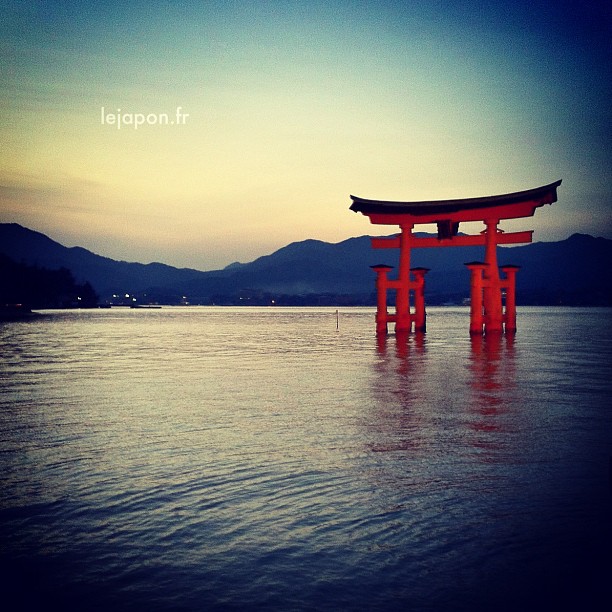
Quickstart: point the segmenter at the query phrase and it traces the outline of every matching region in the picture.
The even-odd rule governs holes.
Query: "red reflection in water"
[[[373,390],[376,401],[371,415],[373,419],[369,429],[376,439],[367,444],[373,452],[385,452],[403,450],[413,451],[423,444],[423,401],[418,389],[419,383],[424,375],[424,356],[426,349],[425,334],[421,333],[397,332],[393,335],[377,334],[377,352],[380,358],[375,370],[376,377],[373,382]]]
[[[470,410],[473,419],[469,426],[473,431],[483,434],[500,433],[504,432],[504,414],[508,411],[509,400],[516,385],[514,354],[514,335],[487,334],[471,336],[471,352],[469,362],[471,395]],[[472,442],[474,446],[491,450],[499,448],[500,438],[484,436],[475,438]]]
[[[394,339],[396,350],[396,356],[402,361],[399,361],[403,364],[412,351],[418,353],[422,353],[426,348],[425,340],[426,336],[425,333],[413,333],[400,331],[391,336],[384,334],[377,334],[376,338],[377,344],[377,352],[381,355],[386,355],[389,343],[391,342],[390,337]]]
[[[483,461],[494,461],[505,441],[512,419],[508,417],[516,396],[515,335],[489,334],[472,336],[468,353],[462,353],[460,348],[435,350],[433,355],[428,355],[430,348],[425,334],[397,333],[390,335],[378,335],[376,348],[379,359],[375,367],[372,388],[375,403],[370,414],[371,450],[382,452],[397,450],[423,451],[432,444],[436,444],[440,435],[455,436],[457,444],[467,442],[470,447],[486,452],[478,454]],[[448,386],[443,389],[436,388],[436,381],[443,385],[444,361],[459,361],[448,366]]]

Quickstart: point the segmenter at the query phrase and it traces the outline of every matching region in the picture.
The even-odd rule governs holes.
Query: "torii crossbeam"
[[[377,333],[387,333],[388,322],[395,322],[395,331],[412,331],[425,331],[424,279],[427,269],[410,267],[410,248],[481,245],[485,247],[485,261],[466,263],[471,272],[470,334],[516,332],[515,285],[516,266],[503,266],[504,278],[500,277],[497,261],[497,244],[531,243],[533,230],[507,233],[497,228],[500,220],[534,216],[536,208],[557,201],[557,187],[561,184],[559,180],[548,185],[520,192],[475,198],[412,202],[387,201],[366,199],[351,195],[352,203],[349,209],[364,214],[374,224],[399,225],[402,233],[392,238],[372,238],[372,248],[400,248],[398,278],[393,280],[386,278],[391,266],[382,265],[372,266],[377,275],[377,303],[376,326]],[[458,235],[460,222],[484,221],[485,229],[480,235]],[[414,236],[411,232],[415,225],[437,223],[438,236],[426,238]],[[387,313],[387,290],[396,290],[396,314]],[[413,290],[415,299],[415,310],[411,312],[410,297]],[[501,295],[505,290],[505,312]]]

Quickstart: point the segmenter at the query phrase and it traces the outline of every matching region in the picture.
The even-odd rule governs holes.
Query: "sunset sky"
[[[528,189],[563,179],[557,203],[538,209],[535,218],[503,223],[501,229],[536,229],[534,240],[560,240],[577,231],[612,238],[611,110],[612,14],[610,2],[575,0],[418,0],[402,2],[314,1],[39,1],[0,1],[0,151],[0,222],[17,222],[70,246],[78,245],[114,259],[165,263],[208,270],[267,254],[293,241],[314,238],[334,242],[363,234],[393,234],[394,227],[372,226],[364,216],[349,211],[350,196],[406,201],[482,196]],[[147,120],[137,128],[133,123],[139,115]]]

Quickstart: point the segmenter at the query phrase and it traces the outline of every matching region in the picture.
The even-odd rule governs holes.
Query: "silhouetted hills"
[[[89,282],[78,284],[69,270],[64,267],[52,270],[16,262],[5,255],[0,253],[0,320],[8,308],[11,312],[16,305],[26,310],[33,309],[79,307],[92,307],[98,304],[99,299]]]
[[[68,268],[79,283],[90,282],[103,301],[121,301],[111,296],[136,296],[139,302],[223,304],[292,304],[374,304],[374,273],[369,269],[372,264],[382,263],[397,266],[399,253],[395,250],[372,250],[368,236],[351,238],[335,244],[311,239],[293,243],[249,263],[234,263],[221,270],[205,272],[191,269],[180,269],[160,263],[143,264],[118,261],[99,256],[80,247],[67,248],[40,233],[12,224],[0,224],[0,252],[20,263],[53,269]],[[517,303],[525,304],[612,305],[612,240],[575,234],[560,242],[537,243],[516,247],[500,247],[497,254],[500,265],[512,263],[521,266],[517,279]],[[429,304],[459,303],[469,295],[469,274],[464,262],[484,259],[484,247],[413,249],[411,265],[431,268],[426,277],[426,299]]]
[[[517,279],[517,299],[519,303],[540,304],[612,305],[612,241],[583,234],[574,234],[567,239],[559,242],[542,242],[509,249],[500,249],[499,263],[512,263],[521,266]]]
[[[52,269],[68,268],[80,282],[89,281],[102,298],[124,290],[131,293],[142,292],[153,286],[168,286],[182,283],[202,273],[196,270],[180,269],[160,263],[143,264],[118,261],[95,254],[81,247],[65,247],[43,234],[13,223],[0,225],[0,253],[4,253],[16,262]]]

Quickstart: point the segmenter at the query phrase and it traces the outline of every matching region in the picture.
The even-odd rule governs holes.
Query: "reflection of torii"
[[[415,279],[411,278],[410,253],[411,247],[466,246],[485,246],[485,261],[467,263],[471,273],[471,302],[470,333],[497,332],[515,333],[516,329],[515,298],[515,277],[518,266],[504,266],[505,278],[500,278],[496,250],[497,244],[513,244],[531,242],[533,231],[505,233],[496,227],[501,220],[533,216],[536,208],[557,201],[557,187],[561,184],[561,180],[530,190],[500,195],[462,199],[410,202],[372,200],[351,196],[352,202],[350,209],[368,216],[372,224],[399,225],[402,233],[392,238],[372,238],[372,248],[400,248],[398,279],[388,279],[387,275],[391,267],[384,265],[373,266],[377,274],[377,301],[376,328],[378,333],[387,333],[388,322],[395,322],[395,331],[411,331],[414,320],[414,331],[425,331],[425,307],[423,297],[425,268],[411,269]],[[482,220],[486,229],[479,235],[458,236],[459,223]],[[413,225],[437,223],[438,234],[436,238],[423,238],[412,235]],[[387,290],[396,290],[396,313],[387,313]],[[415,291],[415,312],[410,311],[410,291]],[[502,292],[506,291],[506,311],[502,306]]]

